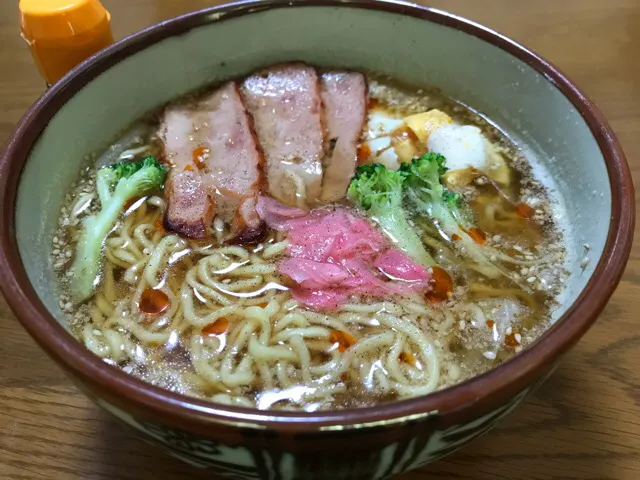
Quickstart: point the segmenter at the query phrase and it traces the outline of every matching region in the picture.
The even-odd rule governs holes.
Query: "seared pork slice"
[[[362,130],[366,121],[367,99],[366,81],[364,75],[354,72],[333,72],[323,74],[321,80],[321,94],[324,107],[324,117],[327,134],[328,149],[324,162],[324,172],[321,199],[326,202],[333,202],[344,198],[350,181],[354,174],[357,162],[357,149]]]
[[[165,187],[165,196],[167,200],[167,207],[164,220],[166,229],[180,234],[184,236],[197,239],[206,237],[215,212],[215,206],[206,189],[199,170],[193,159],[191,143],[189,139],[193,126],[189,110],[182,107],[169,107],[165,112],[159,135],[164,145],[165,158],[171,167]]]
[[[230,82],[204,97],[167,112],[163,131],[167,158],[173,166],[169,180],[184,177],[193,184],[199,180],[201,187],[192,192],[177,187],[183,184],[174,180],[168,183],[171,188],[166,189],[169,201],[166,224],[168,228],[191,237],[195,235],[185,233],[186,228],[176,228],[174,218],[187,214],[195,216],[201,209],[199,196],[208,197],[208,203],[215,205],[215,214],[233,227],[230,240],[256,238],[265,232],[261,221],[255,211],[256,196],[260,190],[261,179],[260,166],[262,159],[250,125],[250,119],[235,83]],[[211,223],[210,210],[203,219]]]
[[[248,109],[252,116],[258,139],[264,153],[269,194],[283,203],[293,206],[306,206],[318,200],[321,194],[322,176],[322,160],[324,156],[324,132],[322,122],[322,107],[319,90],[319,80],[315,69],[301,63],[295,63],[275,66],[248,77],[242,85],[242,94]]]
[[[266,226],[256,211],[257,201],[257,196],[247,198],[241,203],[236,211],[234,218],[231,225],[231,230],[232,234],[228,242],[234,244],[245,244],[254,243],[263,240],[267,232]]]
[[[171,172],[165,185],[165,196],[168,200],[164,222],[166,230],[173,231],[188,238],[201,239],[208,235],[210,226],[215,215],[215,204],[204,188],[199,173],[187,170],[179,173]]]
[[[198,105],[197,117],[202,117],[198,131],[194,132],[193,136],[200,149],[196,157],[200,166],[205,184],[216,204],[217,214],[227,223],[231,224],[231,241],[240,241],[244,239],[254,239],[264,233],[259,217],[255,212],[256,196],[260,191],[262,180],[261,170],[262,156],[253,133],[250,119],[236,83],[229,82],[201,101]]]

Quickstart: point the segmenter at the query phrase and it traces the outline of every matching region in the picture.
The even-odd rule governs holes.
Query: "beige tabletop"
[[[640,246],[635,247],[619,288],[597,323],[570,354],[552,378],[497,428],[457,454],[433,465],[405,475],[402,480],[435,479],[640,479]],[[0,480],[67,479],[203,479],[211,476],[165,456],[123,431],[112,419],[81,395],[22,329],[0,297]],[[465,16],[500,31],[540,53],[567,73],[600,107],[623,143],[635,180],[640,179],[640,0],[431,0],[428,4]],[[0,143],[5,141],[19,118],[45,88],[19,35],[17,0],[0,0]],[[218,3],[212,0],[102,0],[111,13],[115,36],[121,37],[156,22],[192,10]]]

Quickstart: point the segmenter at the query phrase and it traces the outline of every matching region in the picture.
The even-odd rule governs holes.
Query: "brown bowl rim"
[[[82,63],[45,93],[27,112],[14,130],[0,158],[0,271],[0,286],[10,306],[24,327],[44,350],[74,376],[118,397],[134,409],[173,425],[199,430],[204,426],[241,424],[245,427],[291,432],[308,432],[379,425],[404,421],[436,412],[451,418],[471,415],[469,407],[478,412],[494,407],[533,384],[543,372],[549,369],[590,327],[606,304],[620,280],[631,249],[635,219],[634,188],[624,154],[612,130],[594,104],[557,68],[533,52],[504,36],[476,23],[436,9],[392,0],[252,0],[208,8],[161,22],[121,40]],[[606,161],[612,196],[611,222],[604,251],[590,280],[578,298],[559,320],[531,347],[493,370],[452,387],[421,397],[364,408],[311,413],[299,412],[276,412],[226,406],[173,393],[143,382],[105,363],[86,349],[61,326],[43,305],[29,281],[21,262],[15,235],[14,212],[19,179],[31,149],[49,121],[68,99],[98,75],[126,57],[166,38],[183,34],[196,27],[270,9],[326,6],[369,9],[409,16],[456,29],[500,48],[529,65],[559,89],[579,111],[593,134]]]

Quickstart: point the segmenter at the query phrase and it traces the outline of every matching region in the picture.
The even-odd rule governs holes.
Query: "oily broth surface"
[[[268,254],[282,248],[283,234],[271,230],[264,244],[241,247],[244,252],[227,250],[219,242],[226,228],[214,224],[216,234],[208,244],[178,239],[162,229],[163,198],[151,195],[132,204],[107,241],[100,287],[94,298],[84,305],[74,307],[66,288],[81,219],[99,208],[95,195],[95,169],[87,166],[65,199],[52,251],[52,260],[60,281],[60,304],[75,336],[104,360],[144,380],[176,392],[225,403],[263,408],[314,410],[357,407],[428,393],[483,373],[525,348],[547,329],[555,299],[567,275],[561,268],[565,253],[559,228],[553,222],[551,199],[543,186],[532,176],[530,167],[515,145],[487,120],[435,90],[411,88],[380,77],[369,77],[370,98],[392,110],[411,114],[437,107],[462,124],[477,125],[492,143],[498,145],[512,172],[512,181],[502,193],[480,179],[459,190],[469,203],[488,243],[527,265],[509,264],[509,278],[486,279],[469,267],[443,239],[425,238],[426,244],[438,262],[453,276],[455,287],[450,301],[433,304],[420,297],[375,299],[358,296],[336,312],[318,314],[295,304],[276,268],[280,255]],[[150,287],[166,290],[171,306],[166,316],[142,315],[137,308],[142,293]],[[275,362],[250,354],[250,339],[269,334],[270,355],[286,355]],[[514,202],[533,205],[529,219],[515,217],[505,209],[504,193]],[[164,241],[169,246],[157,271],[145,281],[149,259]],[[308,355],[306,370],[277,348],[302,353],[301,340]],[[241,312],[216,317],[215,311],[241,304]],[[379,340],[379,345],[347,357],[356,346]],[[250,377],[241,362],[248,356],[256,357]],[[233,274],[246,267],[262,272],[255,277]],[[218,301],[203,293],[214,284],[220,289]],[[433,388],[424,387],[434,377],[432,369],[438,370]],[[529,261],[543,257],[549,259],[533,264]],[[263,325],[252,330],[251,322]]]
[[[449,351],[467,374],[466,378],[476,376],[505,361],[538,338],[550,326],[552,309],[568,275],[562,266],[566,255],[561,228],[555,223],[553,201],[546,187],[535,178],[532,167],[514,141],[488,119],[464,105],[448,97],[438,88],[417,88],[392,78],[370,74],[369,81],[370,94],[376,103],[386,105],[390,112],[408,115],[436,108],[448,114],[457,124],[477,126],[492,144],[497,147],[511,169],[511,183],[501,189],[502,195],[487,182],[477,181],[468,186],[458,189],[473,211],[475,222],[487,235],[487,243],[503,249],[510,254],[529,259],[540,256],[540,252],[554,252],[555,260],[533,266],[511,265],[512,279],[503,278],[493,279],[484,277],[461,264],[448,265],[455,275],[460,297],[466,296],[488,311],[489,315],[479,315],[470,321],[473,327],[483,322],[491,332],[489,339],[478,336],[474,330],[468,330],[469,319],[460,319],[447,336]],[[514,288],[514,281],[528,288],[528,299],[518,327],[510,329],[505,342],[513,347],[496,350],[496,359],[492,358],[491,344],[496,340],[496,324],[491,314],[504,308],[506,302],[492,301],[490,289],[505,291],[524,298],[518,288]],[[488,206],[505,207],[505,195],[517,204],[535,205],[530,220],[492,222],[487,214]],[[487,285],[488,289],[473,289],[479,284]],[[487,360],[493,360],[494,364],[487,368]],[[439,260],[437,247],[434,258]],[[448,248],[444,243],[442,249]]]

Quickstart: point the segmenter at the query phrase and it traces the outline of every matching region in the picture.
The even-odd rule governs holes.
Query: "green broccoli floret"
[[[71,285],[72,293],[76,301],[83,301],[90,297],[99,281],[100,255],[103,243],[124,210],[127,203],[131,200],[148,194],[163,187],[166,176],[166,169],[153,157],[148,157],[136,162],[122,162],[102,168],[97,173],[96,185],[101,207],[99,212],[86,218],[82,223],[82,227],[76,250],[76,255],[72,270]]]
[[[428,153],[422,156],[402,165],[400,170],[405,179],[405,194],[407,199],[415,208],[416,214],[424,215],[448,238],[457,238],[461,239],[456,243],[462,253],[467,256],[476,264],[477,270],[489,277],[495,278],[501,275],[502,271],[491,262],[484,247],[476,242],[468,233],[472,226],[469,220],[470,215],[466,210],[459,195],[448,190],[441,184],[441,175],[446,172],[445,157],[434,153]]]
[[[396,246],[406,253],[417,262],[427,267],[435,265],[433,258],[426,250],[419,237],[407,220],[402,204],[403,200],[403,188],[404,178],[401,172],[389,170],[384,166],[379,164],[365,165],[358,167],[355,177],[351,182],[348,191],[348,197],[355,204],[366,210],[371,217],[383,230]]]

